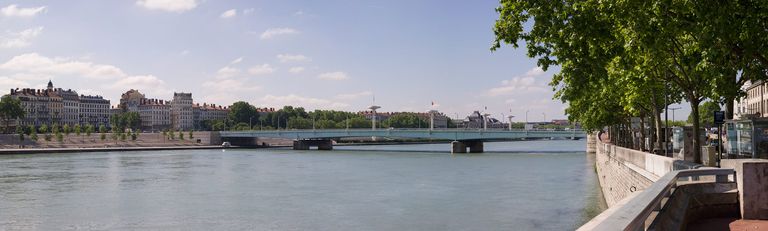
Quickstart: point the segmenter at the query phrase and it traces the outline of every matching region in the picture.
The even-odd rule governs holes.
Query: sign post
[[[722,126],[724,123],[725,118],[725,114],[724,111],[715,111],[714,114],[714,124],[717,125],[718,129],[718,154],[716,158],[716,166],[720,168],[720,160],[722,157],[722,148],[723,144],[722,139]]]

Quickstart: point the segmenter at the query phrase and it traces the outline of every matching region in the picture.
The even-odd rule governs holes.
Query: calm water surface
[[[594,157],[583,152],[585,145],[583,141],[534,141],[485,143],[486,153],[451,155],[447,144],[362,146],[338,147],[333,151],[297,151],[282,149],[126,152],[0,156],[0,230],[383,230],[567,230],[576,228],[604,209],[593,165]]]

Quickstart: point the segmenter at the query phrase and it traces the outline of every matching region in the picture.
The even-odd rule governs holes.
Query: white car
[[[231,144],[228,142],[224,142],[220,145],[223,147],[231,147]]]

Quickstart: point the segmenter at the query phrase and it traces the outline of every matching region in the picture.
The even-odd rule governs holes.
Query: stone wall
[[[136,140],[131,140],[129,135],[125,141],[117,140],[113,140],[111,133],[106,133],[106,140],[101,141],[99,133],[94,133],[89,136],[84,135],[78,136],[73,133],[65,136],[60,143],[53,135],[50,141],[44,140],[44,135],[38,134],[39,138],[37,141],[33,141],[26,137],[24,141],[20,142],[18,135],[12,134],[0,134],[0,148],[11,149],[19,148],[21,144],[26,148],[89,148],[112,147],[153,147],[176,146],[213,145],[221,145],[221,139],[218,132],[193,132],[193,139],[189,139],[189,132],[183,132],[184,136],[184,140],[176,139],[173,140],[165,139],[161,133],[139,133]]]
[[[598,175],[601,188],[607,204],[610,207],[635,192],[643,190],[659,179],[659,178],[672,170],[697,168],[700,166],[691,163],[678,160],[672,158],[620,147],[599,141],[596,142],[596,168]]]

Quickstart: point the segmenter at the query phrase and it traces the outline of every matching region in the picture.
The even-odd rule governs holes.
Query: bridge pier
[[[469,148],[469,153],[480,153],[484,152],[484,145],[482,141],[452,141],[451,144],[451,152],[454,153],[467,153],[467,148]]]
[[[466,153],[466,145],[464,142],[458,141],[452,141],[451,144],[451,152],[454,153]]]
[[[309,150],[311,146],[315,146],[320,150],[331,150],[333,149],[333,145],[332,140],[294,140],[293,143],[293,150]]]

